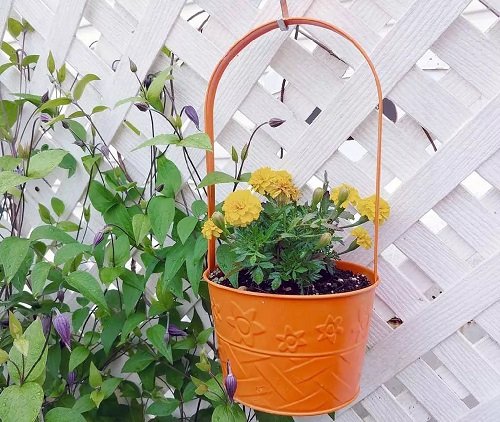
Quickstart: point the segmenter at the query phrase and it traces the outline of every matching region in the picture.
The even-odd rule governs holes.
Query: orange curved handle
[[[374,229],[374,276],[377,281],[378,265],[379,224],[381,177],[382,139],[383,115],[383,95],[380,80],[373,63],[363,47],[351,36],[340,28],[321,20],[303,17],[292,17],[283,19],[285,25],[310,25],[324,28],[335,32],[351,42],[366,60],[374,77],[378,95],[378,138],[377,143],[375,208]],[[237,41],[233,45],[218,63],[209,81],[205,98],[204,116],[205,120],[205,130],[214,146],[214,107],[216,91],[223,73],[234,58],[250,43],[261,36],[279,27],[277,20],[263,24],[253,29]],[[211,238],[208,245],[208,269],[210,273],[215,267],[215,239]],[[211,216],[215,210],[215,185],[210,185],[208,189],[208,215]],[[211,152],[207,150],[206,157],[207,174],[215,170],[213,147]]]

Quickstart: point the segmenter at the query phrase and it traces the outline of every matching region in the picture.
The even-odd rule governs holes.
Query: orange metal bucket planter
[[[230,361],[233,373],[238,381],[235,400],[254,409],[285,415],[312,415],[329,413],[352,402],[359,394],[359,382],[365,351],[376,285],[378,284],[371,269],[349,262],[339,261],[337,267],[366,275],[372,284],[367,288],[348,293],[312,296],[295,296],[264,294],[244,291],[222,286],[209,280],[207,271],[204,278],[209,284],[212,312],[216,329],[220,362]],[[225,365],[221,365],[226,376]]]
[[[258,410],[285,415],[312,415],[328,413],[345,406],[355,399],[359,391],[359,383],[378,275],[379,217],[383,112],[383,97],[381,84],[374,65],[366,52],[354,38],[341,29],[327,22],[308,17],[288,17],[286,0],[281,0],[284,19],[265,23],[252,30],[235,43],[218,63],[209,81],[205,99],[205,130],[214,146],[214,107],[216,91],[224,71],[234,58],[250,43],[261,36],[275,29],[288,30],[291,25],[312,25],[333,31],[349,41],[365,58],[373,75],[377,90],[378,102],[378,117],[373,262],[373,270],[357,264],[341,261],[337,265],[341,268],[366,275],[371,282],[371,287],[348,293],[312,296],[294,296],[263,294],[238,290],[222,286],[209,280],[208,275],[216,268],[215,255],[215,238],[210,239],[208,247],[208,268],[203,277],[208,283],[220,358],[225,377],[228,359],[239,384],[235,396],[237,401]],[[215,210],[215,185],[207,187],[209,217]],[[207,173],[213,172],[215,167],[213,151],[207,151],[206,158]]]

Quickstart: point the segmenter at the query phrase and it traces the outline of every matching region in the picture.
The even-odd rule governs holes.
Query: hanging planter
[[[387,216],[381,217],[380,178],[383,109],[381,85],[373,64],[365,51],[352,37],[334,25],[316,19],[301,17],[286,17],[286,7],[284,19],[264,24],[252,30],[234,44],[218,64],[209,82],[205,105],[205,130],[214,143],[213,117],[216,89],[225,69],[241,50],[257,38],[275,29],[287,30],[290,25],[312,25],[328,29],[344,37],[358,49],[367,61],[375,78],[378,95],[378,133],[376,193],[373,197],[371,218],[366,217],[359,224],[372,220],[374,224],[374,269],[350,262],[325,259],[325,268],[349,271],[353,280],[364,279],[365,285],[342,293],[316,292],[307,282],[302,284],[300,294],[288,294],[281,288],[291,280],[286,277],[278,282],[265,279],[269,272],[253,269],[230,283],[216,264],[215,237],[232,235],[253,222],[259,223],[259,213],[244,221],[230,220],[226,209],[226,221],[209,220],[206,233],[209,239],[208,264],[204,277],[208,284],[219,354],[225,376],[228,361],[237,380],[235,400],[254,409],[282,415],[313,415],[329,413],[354,401],[359,393],[359,383],[378,278],[377,274],[379,225]],[[274,195],[273,191],[260,190],[252,185],[257,192],[266,195],[271,207],[278,209],[288,203],[300,214],[308,206],[321,217],[333,212],[336,218],[342,218],[344,210],[343,199],[336,203],[326,195],[314,205],[296,205],[296,198]],[[208,188],[208,215],[212,216],[215,210],[215,186],[211,184]],[[207,173],[215,171],[213,151],[207,151]],[[327,254],[331,253],[328,232],[326,244],[318,243],[318,251]],[[260,292],[253,288],[257,285],[273,286],[269,292]],[[302,245],[300,240],[294,245],[298,251],[308,248],[305,237]],[[237,267],[243,262],[240,256],[233,264]],[[225,272],[229,264],[220,262],[220,266]],[[235,227],[226,232],[226,223]],[[256,204],[254,210],[262,211]],[[271,212],[267,208],[262,214]]]

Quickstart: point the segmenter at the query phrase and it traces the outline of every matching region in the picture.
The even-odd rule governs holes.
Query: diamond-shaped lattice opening
[[[473,344],[477,343],[484,338],[488,336],[487,332],[473,320],[471,320],[463,326],[459,330],[467,340]]]
[[[395,397],[399,396],[402,393],[406,390],[406,387],[396,376],[385,383],[384,385],[391,394]]]
[[[411,394],[409,390],[404,390],[401,394],[396,397],[396,401],[399,403],[415,422],[427,422],[431,420],[431,416],[415,397]]]
[[[400,265],[399,269],[406,277],[410,279],[416,288],[426,296],[429,300],[433,300],[442,293],[441,288],[421,270],[419,266],[414,263],[410,258]]]
[[[311,124],[319,115],[321,113],[321,109],[319,107],[315,107],[313,111],[311,113],[306,119],[305,121],[307,124]]]
[[[390,194],[392,194],[401,186],[402,182],[399,178],[395,177],[386,185],[384,186],[384,190]]]
[[[447,63],[438,56],[431,50],[427,50],[420,59],[416,63],[418,67],[426,72],[431,77],[436,80],[440,79],[449,71],[450,67]]]
[[[431,209],[425,214],[420,218],[420,222],[422,222],[426,228],[428,228],[432,233],[437,234],[447,226],[447,224],[435,211]]]
[[[472,409],[478,405],[479,405],[479,401],[471,394],[466,397],[462,399],[463,403],[470,409]]]
[[[460,183],[464,187],[475,197],[479,199],[483,197],[489,190],[493,188],[493,186],[476,172],[474,172]]]
[[[471,394],[465,387],[457,378],[445,365],[442,365],[435,369],[435,371],[438,375],[443,381],[459,398],[463,400],[463,399]]]
[[[90,47],[93,43],[97,42],[101,37],[101,33],[94,27],[92,25],[86,18],[82,18],[78,29],[76,33],[76,38],[83,42],[85,45]]]
[[[383,250],[381,254],[384,259],[385,260],[392,265],[397,268],[401,266],[405,262],[408,260],[408,257],[398,248],[393,244],[390,244],[387,248]]]
[[[194,28],[201,31],[208,21],[210,17],[209,13],[207,12],[195,2],[191,1],[192,2],[186,2],[186,4],[182,10],[180,16],[190,24]]]
[[[479,0],[473,0],[464,10],[461,15],[478,29],[483,32],[485,32],[493,25],[498,22],[499,18],[497,14],[487,6],[486,2],[483,2]]]
[[[261,76],[258,81],[261,86],[268,92],[274,96],[279,94],[282,88],[282,83],[285,78],[273,69],[272,67],[268,66],[264,72]]]
[[[361,419],[366,420],[368,419],[365,419],[370,417],[370,416],[369,412],[366,409],[362,404],[363,403],[359,402],[352,406],[351,408],[355,414],[356,413]]]
[[[349,138],[348,140],[343,143],[338,149],[346,158],[353,162],[358,162],[366,155],[367,151],[362,145],[353,138]]]

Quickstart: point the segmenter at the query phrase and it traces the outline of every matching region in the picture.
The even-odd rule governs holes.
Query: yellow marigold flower
[[[370,249],[372,246],[372,240],[367,230],[362,227],[355,227],[351,232],[351,233],[356,239],[356,243],[360,246],[366,249]]]
[[[375,217],[375,195],[371,195],[371,196],[358,200],[356,206],[358,211],[362,216],[366,216],[370,221],[374,221]],[[387,201],[380,197],[380,205],[379,222],[383,223],[389,218],[390,214],[390,207]]]
[[[202,234],[207,240],[211,240],[213,237],[218,238],[219,238],[223,231],[218,227],[217,226],[211,218],[204,223],[204,224],[202,228]]]
[[[272,183],[268,191],[271,196],[276,199],[283,202],[293,201],[295,202],[299,199],[300,195],[300,191],[294,184],[292,180],[292,176],[286,171],[276,171],[275,176],[272,180]]]
[[[332,189],[330,193],[330,198],[334,203],[340,207],[345,207],[350,204],[355,205],[360,198],[357,189],[350,185],[344,183]],[[340,204],[336,203],[339,201],[339,196],[342,192],[344,194],[340,196],[345,197],[344,201]]]
[[[255,191],[263,195],[267,194],[270,187],[273,179],[275,176],[275,172],[271,168],[267,167],[262,167],[262,168],[255,170],[252,174],[249,180],[249,184],[252,186]]]
[[[228,195],[222,208],[225,214],[225,218],[227,223],[233,226],[239,227],[243,227],[258,219],[259,216],[262,209],[261,201],[248,190],[238,190]]]

